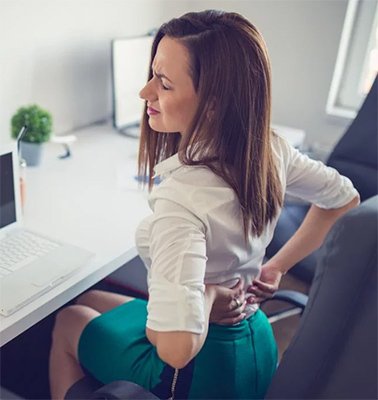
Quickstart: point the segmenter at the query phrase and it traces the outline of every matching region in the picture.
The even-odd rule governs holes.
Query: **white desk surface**
[[[137,225],[150,212],[147,200],[147,190],[140,189],[134,177],[137,170],[137,154],[138,140],[122,136],[108,125],[99,125],[75,132],[78,140],[72,146],[72,157],[59,160],[58,155],[64,153],[63,146],[49,142],[45,147],[41,166],[26,169],[26,202],[24,212],[24,224],[26,228],[46,234],[51,237],[83,247],[96,254],[90,263],[69,279],[15,313],[6,317],[0,316],[0,347],[114,271],[132,259],[137,255],[134,242],[134,236]]]
[[[136,181],[138,140],[122,136],[108,125],[98,125],[75,132],[78,141],[72,144],[72,157],[59,160],[58,155],[64,153],[62,146],[56,143],[46,143],[41,166],[26,169],[26,201],[24,211],[24,224],[26,228],[87,249],[95,253],[93,260],[76,274],[7,318],[0,315],[0,346],[5,344],[105,277],[134,258],[137,254],[134,241],[135,230],[141,220],[151,212],[147,203],[148,192],[139,188]],[[304,137],[303,131],[280,126],[276,126],[278,132],[295,146],[301,145]]]

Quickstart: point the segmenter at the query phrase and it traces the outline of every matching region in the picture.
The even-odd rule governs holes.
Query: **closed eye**
[[[163,79],[166,80],[170,81],[168,77],[167,77],[163,74],[157,73],[157,72],[153,70],[153,76],[159,79],[160,82],[163,89],[164,90],[171,90],[171,87],[170,87],[165,84],[164,85]]]
[[[164,91],[165,90],[171,90],[170,87],[169,87],[165,85],[164,84],[162,80],[160,80],[161,85]]]

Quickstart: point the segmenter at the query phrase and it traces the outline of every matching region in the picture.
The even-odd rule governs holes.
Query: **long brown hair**
[[[187,165],[205,165],[225,180],[238,196],[243,217],[245,238],[249,232],[258,236],[262,234],[267,223],[275,217],[283,201],[283,192],[274,161],[271,146],[271,138],[273,134],[270,127],[271,109],[271,70],[265,42],[256,27],[239,14],[212,10],[188,13],[179,18],[175,18],[161,26],[156,35],[152,47],[149,79],[153,78],[151,65],[161,39],[165,36],[179,40],[188,50],[191,62],[190,71],[194,86],[199,98],[199,105],[188,133],[181,137],[179,133],[158,133],[149,127],[146,109],[142,121],[139,160],[139,173],[146,177],[149,173],[149,187],[153,186],[152,172],[155,165],[162,160],[178,152],[180,161]]]

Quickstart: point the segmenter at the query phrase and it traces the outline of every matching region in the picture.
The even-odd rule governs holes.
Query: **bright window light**
[[[378,71],[378,2],[374,0],[349,0],[345,19],[338,53],[332,81],[327,103],[327,114],[353,119],[356,115],[363,101],[371,86]]]

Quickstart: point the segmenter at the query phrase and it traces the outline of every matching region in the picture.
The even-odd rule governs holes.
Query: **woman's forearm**
[[[273,266],[283,273],[285,273],[298,262],[320,247],[329,231],[339,217],[346,213],[350,209],[359,204],[359,197],[357,196],[343,207],[335,209],[323,209],[313,205],[310,209],[301,225],[296,232],[291,238],[265,265],[269,265]]]
[[[156,346],[157,351],[160,358],[174,368],[180,369],[185,367],[198,353],[202,347],[207,335],[208,329],[210,312],[215,299],[215,291],[210,287],[205,290],[205,330],[203,333],[199,334],[183,331],[160,332],[146,328],[146,334],[151,343]]]

